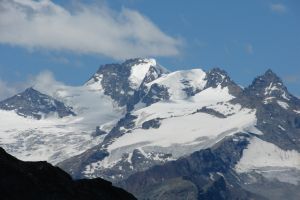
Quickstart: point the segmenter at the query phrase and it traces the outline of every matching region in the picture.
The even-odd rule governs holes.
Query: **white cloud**
[[[18,89],[16,85],[13,86],[8,84],[6,81],[0,80],[0,100],[3,100],[17,93]]]
[[[42,48],[56,50],[66,50],[86,54],[98,54],[117,59],[121,59],[133,57],[162,56],[174,56],[179,54],[180,40],[172,37],[164,33],[152,22],[137,11],[124,8],[118,13],[104,6],[90,6],[81,4],[75,10],[69,10],[49,0],[42,0],[38,1],[30,0],[0,0],[0,43],[21,46],[30,49]]]
[[[55,96],[55,92],[59,89],[61,88],[62,89],[69,86],[61,82],[56,80],[52,72],[47,70],[44,70],[35,76],[30,78],[27,82],[29,82],[30,87],[31,86],[42,93],[52,96]]]
[[[16,82],[10,83],[6,81],[0,79],[0,101],[15,95],[23,91],[27,88],[32,87],[45,94],[51,95],[59,88],[67,87],[64,83],[57,81],[51,71],[46,70],[41,72],[35,76],[31,76],[22,82]]]
[[[270,7],[271,11],[282,14],[282,13],[286,13],[287,11],[287,7],[285,5],[278,3],[276,4],[270,4]]]

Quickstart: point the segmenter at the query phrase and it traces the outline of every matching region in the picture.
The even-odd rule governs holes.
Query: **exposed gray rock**
[[[90,80],[94,80],[96,82],[100,82],[105,94],[109,96],[119,104],[119,106],[126,106],[129,111],[133,109],[134,105],[140,101],[142,97],[146,94],[145,88],[145,84],[146,84],[160,77],[163,73],[169,73],[165,69],[158,65],[150,66],[149,70],[146,74],[145,77],[141,77],[143,80],[141,84],[138,88],[132,87],[132,83],[131,83],[129,78],[132,72],[131,73],[132,66],[143,63],[147,63],[146,59],[138,58],[130,59],[120,64],[110,64],[102,65],[96,73]]]
[[[160,101],[164,101],[169,100],[170,96],[169,91],[168,93],[168,88],[165,87],[165,86],[155,83],[153,84],[152,84],[150,88],[148,93],[143,97],[142,102],[146,104],[146,106],[148,106],[155,103]]]
[[[70,174],[75,178],[80,178],[85,177],[85,171],[87,166],[91,164],[102,160],[110,154],[107,151],[107,149],[108,145],[112,143],[115,139],[125,134],[131,127],[132,129],[135,124],[135,120],[137,117],[128,113],[123,117],[123,118],[119,120],[115,127],[106,135],[103,141],[103,142],[89,150],[78,155],[70,158],[58,164],[58,166],[62,168]]]
[[[257,136],[264,140],[272,143],[283,149],[288,150],[294,149],[300,151],[300,137],[299,120],[300,114],[295,112],[294,110],[299,110],[300,106],[300,100],[289,93],[281,80],[275,73],[268,69],[262,76],[255,78],[251,85],[244,90],[237,98],[232,101],[234,103],[238,103],[246,107],[252,108],[256,109],[257,124],[257,128],[265,134]],[[281,106],[282,102],[286,107]]]
[[[133,128],[135,124],[135,120],[137,119],[137,116],[135,116],[129,113],[128,113],[122,118],[121,118],[115,126],[109,133],[105,138],[102,146],[106,146],[105,147],[113,141],[111,140],[113,140],[121,136],[131,129],[132,128]]]
[[[5,100],[0,102],[0,109],[5,110],[11,111],[11,110],[15,111],[19,115],[25,117],[32,117],[37,119],[41,119],[44,116],[51,114],[57,114],[60,118],[68,116],[75,116],[75,114],[72,110],[72,108],[65,105],[61,102],[32,88],[25,89],[25,91]]]
[[[159,128],[161,124],[160,122],[161,118],[157,118],[150,120],[143,123],[142,126],[143,129],[158,128]]]
[[[228,87],[229,91],[229,93],[233,95],[234,96],[238,96],[242,91],[241,87],[238,86],[235,82],[231,80],[226,71],[223,70],[219,68],[213,68],[212,70],[208,71],[205,79],[207,80],[207,84],[206,84],[205,88],[209,88],[210,87],[215,88],[219,86],[219,84],[222,88],[227,87]]]
[[[115,183],[128,178],[131,175],[136,173],[140,171],[143,171],[150,168],[151,167],[156,165],[160,165],[168,161],[172,156],[171,154],[160,153],[154,152],[142,152],[142,151],[138,149],[134,149],[132,153],[128,154],[128,153],[123,154],[122,158],[116,163],[112,166],[108,168],[98,168],[91,174],[85,173],[84,176],[87,177],[99,176],[107,180],[109,180]]]
[[[243,149],[247,146],[249,136],[244,134],[237,134],[236,136],[230,137],[225,139],[210,149],[205,149],[194,153],[187,157],[172,161],[160,166],[155,166],[143,172],[139,172],[131,176],[126,180],[118,184],[127,189],[141,199],[147,199],[147,197],[151,197],[154,199],[166,199],[172,192],[174,196],[178,195],[185,199],[190,196],[193,199],[265,199],[260,196],[247,191],[240,187],[235,176],[236,175],[232,168],[238,161],[241,158]],[[180,182],[174,186],[174,180],[185,180]],[[184,191],[176,188],[185,188]],[[238,137],[240,140],[233,140]],[[197,191],[197,195],[195,195],[195,190]]]
[[[209,114],[215,116],[219,118],[225,118],[227,117],[223,114],[213,109],[205,107],[201,107],[203,108],[197,110],[196,112],[201,112]]]
[[[79,155],[72,157],[62,162],[57,164],[57,166],[61,168],[68,173],[75,179],[79,179],[85,177],[84,174],[86,167],[87,166],[92,163],[103,160],[103,159],[109,155],[109,154],[104,147],[103,149],[100,145],[92,148]]]
[[[262,75],[255,78],[251,85],[244,90],[244,93],[248,96],[256,97],[260,99],[263,99],[267,97],[274,97],[278,99],[283,99],[287,100],[291,98],[291,96],[288,92],[287,88],[284,85],[282,81],[273,71],[269,69]]]
[[[239,174],[239,177],[241,185],[245,190],[261,195],[267,199],[274,200],[280,200],[284,199],[289,200],[296,200],[300,199],[300,184],[299,180],[300,174],[299,170],[291,169],[265,169],[261,172],[254,171],[242,174]],[[299,179],[297,180],[288,180],[289,179],[293,179],[294,177]],[[280,176],[282,177],[281,179],[287,179],[285,180],[279,180]],[[273,175],[268,175],[271,173]],[[299,181],[298,182],[293,181]]]
[[[181,200],[186,199],[190,200],[197,199],[198,193],[198,191],[196,185],[190,181],[180,178],[173,178],[175,179],[166,180],[165,184],[161,184],[153,185],[152,187],[146,188],[139,198],[139,199],[144,200],[142,199],[147,199],[152,200],[150,199],[161,200]]]
[[[107,134],[105,131],[101,130],[99,126],[97,126],[95,132],[93,134],[94,137],[97,137],[98,136]]]

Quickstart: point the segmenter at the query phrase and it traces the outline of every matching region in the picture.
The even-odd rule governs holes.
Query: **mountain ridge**
[[[97,72],[84,85],[77,88],[73,87],[61,87],[55,91],[56,97],[63,102],[73,107],[77,115],[64,120],[73,132],[79,129],[87,136],[79,142],[81,146],[66,144],[71,146],[73,154],[66,158],[67,152],[58,158],[59,162],[55,163],[76,178],[90,178],[101,177],[124,187],[130,187],[130,181],[134,176],[138,190],[142,190],[143,181],[138,177],[144,172],[149,174],[149,179],[155,178],[158,174],[152,173],[152,169],[160,166],[164,168],[172,163],[177,163],[175,167],[188,173],[193,173],[185,167],[181,169],[179,160],[188,159],[193,163],[197,163],[198,157],[190,156],[197,152],[216,151],[216,159],[221,159],[223,164],[227,166],[230,173],[220,175],[221,171],[215,170],[213,176],[199,170],[199,179],[191,181],[178,174],[168,181],[167,185],[158,181],[158,185],[149,184],[146,188],[153,200],[161,191],[168,196],[172,188],[176,190],[176,194],[185,196],[191,193],[194,200],[201,197],[206,198],[218,188],[223,191],[224,199],[229,199],[239,194],[245,195],[250,193],[263,199],[272,197],[261,193],[260,187],[269,190],[280,187],[281,191],[286,192],[290,190],[297,191],[297,184],[300,180],[300,100],[289,93],[282,81],[273,71],[267,70],[263,75],[259,76],[247,87],[243,88],[236,84],[225,71],[219,68],[214,68],[206,72],[201,69],[194,69],[171,72],[161,67],[155,60],[138,58],[126,61],[120,64],[110,64],[101,66]],[[11,137],[9,133],[16,133],[11,129],[3,129],[7,132],[4,145],[10,149],[16,148],[17,144],[10,146]],[[262,163],[252,161],[254,152],[257,152],[257,161],[266,160]],[[59,139],[69,136],[72,142],[73,136],[67,133]],[[209,163],[202,163],[199,167],[207,168]],[[130,188],[138,197],[142,194]],[[264,183],[268,183],[271,188],[265,188]],[[52,133],[53,141],[59,141]],[[33,149],[31,155],[36,155],[37,151]],[[91,142],[89,146],[84,145],[86,141]],[[35,137],[39,138],[41,134],[37,133]],[[250,179],[256,176],[256,182]],[[289,187],[282,187],[286,182]],[[186,192],[180,194],[181,188]],[[283,162],[276,162],[279,158]],[[82,151],[76,150],[85,147]],[[238,145],[244,141],[244,145]],[[63,127],[60,131],[67,129]]]

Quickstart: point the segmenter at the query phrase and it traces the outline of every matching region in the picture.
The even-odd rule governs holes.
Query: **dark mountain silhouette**
[[[87,180],[88,179],[74,180],[65,172],[59,168],[51,165],[44,161],[36,162],[23,162],[8,154],[0,147],[0,189],[1,193],[0,195],[2,200],[19,200],[23,199],[38,200],[133,200],[137,198],[122,189],[115,187],[109,182],[99,178]]]

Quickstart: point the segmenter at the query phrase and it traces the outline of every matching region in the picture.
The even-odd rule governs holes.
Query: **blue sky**
[[[160,64],[171,70],[189,69],[198,67],[208,70],[214,67],[219,67],[227,71],[236,83],[246,86],[258,75],[270,68],[280,76],[293,94],[300,96],[300,1],[296,0],[258,0],[244,1],[238,0],[218,1],[214,0],[206,1],[192,0],[188,1],[176,0],[125,0],[103,1],[80,1],[45,0],[41,1],[23,0],[28,4],[19,6],[21,0],[0,0],[0,6],[7,10],[0,15],[0,91],[0,95],[4,96],[16,91],[12,88],[20,88],[26,82],[45,70],[51,71],[56,79],[71,85],[79,85],[85,82],[96,70],[102,64],[121,61],[128,57],[155,57]],[[14,17],[26,15],[26,21],[21,17]]]

